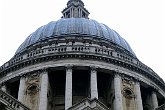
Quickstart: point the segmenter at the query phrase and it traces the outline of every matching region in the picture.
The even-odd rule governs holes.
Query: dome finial
[[[62,18],[88,18],[89,13],[87,9],[85,8],[84,7],[84,3],[80,0],[69,0],[67,4],[67,7],[62,11],[63,15]]]

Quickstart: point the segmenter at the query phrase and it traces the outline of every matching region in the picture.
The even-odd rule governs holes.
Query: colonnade
[[[39,106],[39,110],[47,110],[47,106],[48,98],[47,100],[48,86],[49,81],[48,77],[48,73],[47,71],[43,71],[41,74],[41,86],[40,91]],[[66,69],[66,75],[65,92],[65,110],[66,110],[72,106],[72,66],[68,66]],[[121,91],[122,79],[121,77],[117,72],[114,77],[114,93],[115,97],[114,102],[114,109],[117,110],[123,110],[122,99],[122,89]],[[98,99],[98,95],[97,78],[97,70],[95,67],[91,67],[90,72],[90,93],[91,99],[95,99],[94,98]],[[135,86],[136,102],[137,106],[136,110],[143,110],[142,99],[141,95],[140,84],[139,82],[135,82]],[[23,102],[23,100],[25,89],[25,78],[21,76],[20,81],[18,96],[18,100],[21,102]],[[152,96],[151,94],[153,106],[154,109],[158,107],[158,103],[157,96],[155,92],[152,92]],[[0,88],[4,91],[6,91],[6,89],[5,85]]]
[[[76,9],[72,8],[70,10],[70,16],[71,18],[77,16],[75,17],[80,17],[78,18],[82,17],[83,13],[82,9],[80,8],[74,8]],[[66,14],[64,14],[65,16],[66,18]],[[84,17],[86,17],[85,15]],[[77,11],[77,12],[76,13],[76,11]]]

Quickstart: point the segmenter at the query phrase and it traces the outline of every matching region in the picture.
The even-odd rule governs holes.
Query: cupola
[[[84,3],[80,0],[69,0],[67,4],[67,6],[62,12],[63,15],[62,18],[88,18],[89,13],[90,14],[86,8],[84,8]]]

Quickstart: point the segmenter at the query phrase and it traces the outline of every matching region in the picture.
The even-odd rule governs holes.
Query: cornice
[[[75,44],[69,45],[71,44],[67,43],[73,41],[73,39],[68,39],[68,37],[66,41],[66,39],[57,39],[62,41],[59,41],[62,43],[67,41],[66,45],[55,45],[54,47],[50,46],[51,44],[49,43],[42,46],[46,46],[44,47],[40,47],[40,49],[34,49],[39,46],[38,45],[32,46],[28,49],[22,54],[16,56],[8,62],[1,67],[0,71],[1,77],[2,77],[13,71],[15,71],[25,67],[39,63],[45,62],[53,60],[68,59],[76,58],[77,59],[84,59],[91,60],[89,59],[95,60],[102,61],[116,65],[138,73],[151,80],[157,84],[164,90],[165,90],[165,84],[161,78],[148,67],[142,63],[136,58],[131,57],[131,55],[128,55],[122,52],[116,51],[114,47],[110,48],[111,46],[104,47],[102,43],[97,41],[97,39],[94,40],[90,38],[89,37],[87,41],[84,37],[83,39],[85,40],[79,39],[81,38],[75,40],[74,42],[81,42],[85,44],[80,45],[73,45]],[[94,46],[91,44],[96,44],[99,46]],[[85,41],[88,45],[84,43]],[[98,45],[102,44],[102,46]]]

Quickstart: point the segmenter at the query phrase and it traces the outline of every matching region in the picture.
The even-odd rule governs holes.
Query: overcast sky
[[[139,60],[150,67],[161,77],[165,80],[165,5],[164,0],[82,0],[85,4],[85,6],[91,14],[89,15],[90,19],[94,19],[99,22],[107,25],[111,28],[117,31],[131,46]],[[29,34],[33,32],[39,27],[46,24],[51,21],[56,21],[62,17],[61,11],[66,7],[67,0],[0,0],[0,66],[6,62],[13,57],[15,52],[19,46],[25,39]]]

